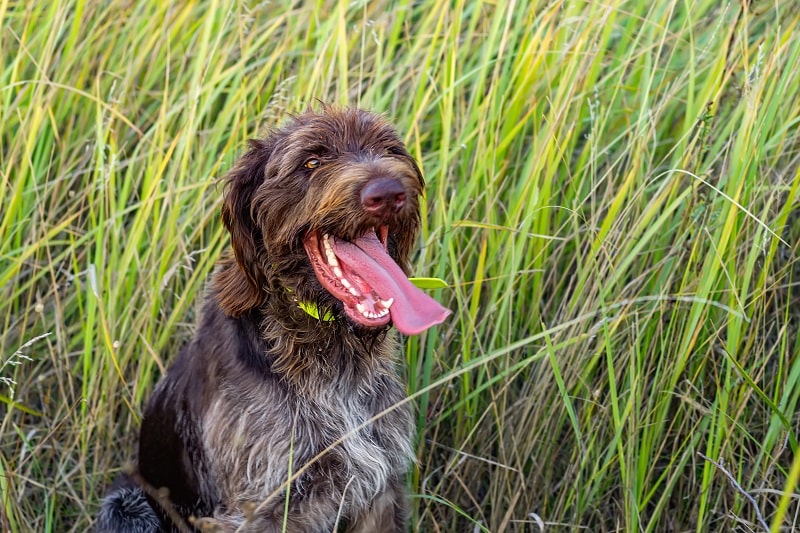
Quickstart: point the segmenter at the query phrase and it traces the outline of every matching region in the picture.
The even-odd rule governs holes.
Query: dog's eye
[[[314,169],[319,167],[321,163],[320,163],[319,159],[315,158],[309,158],[303,165],[305,168],[310,169]]]

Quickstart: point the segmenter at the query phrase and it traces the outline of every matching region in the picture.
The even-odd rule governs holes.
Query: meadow
[[[370,108],[394,121],[428,181],[415,275],[442,277],[450,286],[432,294],[455,312],[447,322],[403,343],[403,363],[417,415],[417,462],[409,478],[414,532],[800,531],[800,338],[800,4],[793,2],[506,0],[410,0],[275,2],[0,1],[0,531],[89,531],[105,487],[131,457],[144,400],[191,333],[208,277],[229,243],[219,218],[220,180],[250,138],[260,136],[292,114],[323,103]]]

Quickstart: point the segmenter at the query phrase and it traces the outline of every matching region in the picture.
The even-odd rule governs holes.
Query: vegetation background
[[[800,3],[698,0],[469,0],[101,2],[89,0],[42,2],[0,0],[0,529],[7,531],[87,531],[105,486],[131,456],[143,401],[179,347],[191,334],[205,280],[228,243],[218,217],[221,177],[251,138],[319,101],[375,109],[395,122],[424,169],[428,184],[416,274],[443,277],[452,285],[435,296],[456,311],[446,324],[404,342],[409,388],[418,409],[418,461],[411,478],[415,531],[800,531],[800,415],[799,194],[800,180]]]

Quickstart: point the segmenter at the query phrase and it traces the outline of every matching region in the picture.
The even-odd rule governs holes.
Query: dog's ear
[[[272,150],[266,141],[250,141],[250,148],[224,179],[225,183],[225,193],[221,213],[223,222],[229,232],[235,260],[224,260],[214,278],[214,291],[219,304],[228,315],[237,317],[262,304],[266,295],[264,288],[266,284],[263,261],[264,254],[262,234],[252,215],[252,202],[254,194],[265,177],[265,169]]]

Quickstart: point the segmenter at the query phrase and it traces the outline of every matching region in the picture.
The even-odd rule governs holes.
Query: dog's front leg
[[[157,506],[163,520],[187,520],[189,516],[206,516],[213,510],[208,503],[208,495],[201,492],[201,480],[205,479],[208,485],[209,476],[205,469],[205,462],[196,420],[189,408],[184,392],[182,382],[175,382],[174,374],[170,374],[157,387],[146,409],[140,432],[138,464],[140,474],[152,494],[162,494]]]

